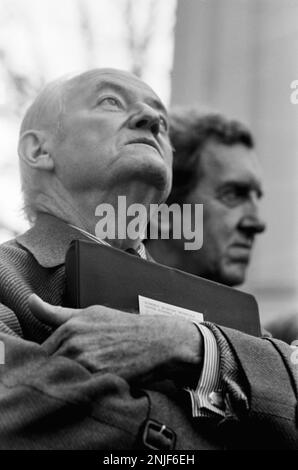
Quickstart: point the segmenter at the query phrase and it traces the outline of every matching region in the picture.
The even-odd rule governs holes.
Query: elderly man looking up
[[[61,308],[65,279],[65,255],[71,240],[84,237],[95,240],[95,207],[104,202],[117,207],[118,195],[126,196],[128,204],[141,203],[145,206],[165,200],[170,190],[172,154],[168,134],[167,113],[159,98],[145,83],[125,72],[101,68],[48,85],[28,110],[21,128],[19,151],[26,210],[33,224],[28,232],[0,247],[0,340],[5,350],[5,363],[0,366],[0,448],[11,449],[190,449],[249,447],[297,448],[296,395],[295,383],[297,371],[290,361],[291,349],[286,346],[206,323],[198,324],[179,318],[135,315],[97,305],[84,309]],[[146,256],[140,240],[109,238],[108,243],[121,249],[135,249],[142,257]],[[169,387],[156,386],[166,380],[177,385]],[[125,215],[116,222],[123,228],[127,223]]]

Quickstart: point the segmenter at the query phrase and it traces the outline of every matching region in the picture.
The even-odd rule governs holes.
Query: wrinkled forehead
[[[137,77],[125,71],[112,69],[97,69],[95,70],[89,71],[68,80],[65,85],[64,90],[64,102],[66,109],[72,109],[83,104],[87,103],[95,97],[96,97],[99,92],[106,89],[117,90],[118,93],[129,96],[131,99],[149,101],[155,102],[158,107],[165,109],[160,99],[154,91],[145,83]]]

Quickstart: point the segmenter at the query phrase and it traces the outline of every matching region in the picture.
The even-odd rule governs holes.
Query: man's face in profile
[[[169,143],[167,114],[163,104],[150,87],[129,73],[108,69],[103,69],[90,72],[69,80],[67,84],[62,108],[60,137],[54,148],[56,169],[66,188],[81,191],[99,188],[108,191],[114,186],[120,187],[137,180],[155,186],[160,190],[168,192],[171,180],[172,151]]]
[[[202,151],[200,164],[200,179],[195,190],[191,193],[186,202],[191,203],[202,203],[204,216],[204,236],[203,247],[199,250],[192,253],[193,258],[192,262],[196,265],[196,274],[229,285],[237,285],[244,282],[256,234],[264,231],[265,227],[259,216],[258,210],[259,200],[262,194],[260,166],[255,152],[241,144],[236,144],[229,146],[220,143],[213,140],[209,140]]]

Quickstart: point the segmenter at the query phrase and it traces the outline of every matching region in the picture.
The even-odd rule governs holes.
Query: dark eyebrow
[[[252,190],[256,191],[257,194],[259,198],[263,198],[263,191],[259,183],[253,180],[247,182],[243,182],[235,180],[225,181],[221,186],[221,189],[232,188],[249,191]]]
[[[129,98],[133,98],[133,92],[128,89],[117,83],[106,80],[101,80],[96,86],[96,92],[99,93],[103,91],[104,90],[109,90],[114,91],[124,96]],[[151,105],[155,108],[164,113],[167,118],[168,114],[166,109],[162,102],[158,99],[150,96],[146,97],[144,101],[147,104]]]

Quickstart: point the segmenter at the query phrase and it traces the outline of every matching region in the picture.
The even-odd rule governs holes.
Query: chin
[[[158,162],[158,164],[153,164],[150,162],[145,162],[144,164],[139,166],[133,170],[130,174],[130,178],[136,181],[137,180],[141,181],[153,187],[159,191],[162,195],[163,200],[165,200],[169,194],[171,189],[171,173],[163,162]]]
[[[223,273],[222,278],[222,279],[220,282],[226,285],[231,287],[235,287],[240,285],[244,283],[245,279],[245,273],[233,272],[234,273],[231,272],[227,273]]]
[[[160,155],[158,151],[148,146],[143,146],[142,153],[133,148],[133,146],[129,146],[129,155],[122,155],[121,159],[124,165],[120,171],[122,174],[125,173],[127,178],[133,180],[141,180],[154,187],[165,194],[165,199],[170,192],[172,180],[172,174],[171,163],[166,159]]]

